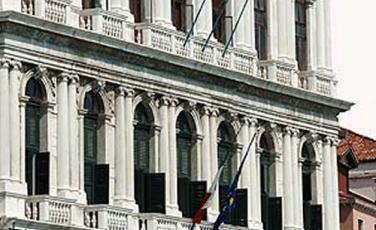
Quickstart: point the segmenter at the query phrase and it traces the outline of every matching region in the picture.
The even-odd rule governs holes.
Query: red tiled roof
[[[361,162],[370,161],[375,161],[376,159],[376,140],[373,139],[344,128],[341,128],[341,130],[344,134],[344,138],[340,143],[337,148],[337,155],[342,156],[351,148],[359,161]]]

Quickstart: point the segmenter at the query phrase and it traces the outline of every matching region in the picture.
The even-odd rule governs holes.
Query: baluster
[[[25,205],[25,215],[27,219],[31,219],[32,215],[31,209],[30,205],[31,207],[31,203],[27,202]]]
[[[33,220],[37,220],[38,218],[38,205],[37,205],[38,203],[36,202],[34,203],[32,203],[32,218]]]

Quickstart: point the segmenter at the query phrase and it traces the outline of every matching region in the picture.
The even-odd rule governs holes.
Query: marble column
[[[133,111],[133,98],[135,93],[133,89],[128,88],[124,88],[125,95],[124,108],[125,112],[124,116],[125,136],[125,150],[125,164],[126,170],[125,174],[126,176],[125,180],[126,186],[126,195],[127,207],[133,210],[137,210],[135,201],[134,190],[134,136],[134,127],[133,122],[134,118]]]
[[[77,129],[78,125],[78,121],[77,98],[77,91],[78,75],[72,75],[69,82],[68,91],[68,107],[69,113],[69,148],[70,162],[71,168],[70,166],[71,182],[71,189],[77,192],[79,191],[79,178],[80,174],[78,170],[79,170],[79,165],[78,140],[78,131]]]
[[[294,198],[295,200],[293,185],[292,187],[293,182],[292,159],[291,144],[291,140],[292,130],[289,126],[284,129],[283,140],[283,209],[284,223],[285,229],[294,229]]]
[[[306,15],[307,19],[307,58],[308,70],[312,70],[315,69],[316,65],[316,43],[317,41],[315,35],[316,37],[316,4],[311,0],[312,1],[307,1]]]
[[[267,32],[269,36],[268,35],[267,41],[267,45],[268,59],[271,60],[276,58],[278,53],[278,46],[279,36],[278,23],[279,19],[278,12],[278,7],[281,1],[273,0],[268,0],[270,1],[266,1],[267,13]]]
[[[316,38],[317,44],[316,51],[316,55],[317,61],[316,59],[317,67],[319,68],[323,68],[325,67],[326,59],[326,44],[325,46],[326,40],[326,35],[325,37],[326,31],[325,16],[324,11],[325,13],[324,4],[324,0],[316,0],[317,7],[316,8],[316,17],[317,23]]]
[[[299,229],[303,228],[301,227],[303,226],[299,226],[299,213],[303,211],[299,201],[300,197],[299,194],[303,193],[302,192],[299,181],[301,181],[301,174],[299,174],[298,157],[298,146],[299,130],[295,129],[292,130],[291,145],[291,152],[292,158],[291,156],[292,164],[292,172],[293,180],[291,186],[292,186],[294,191],[293,194],[295,194],[293,201],[294,201],[294,211],[295,209],[294,216],[294,225]]]
[[[286,26],[286,30],[287,34],[286,33],[287,51],[288,57],[293,60],[295,60],[295,54],[296,50],[295,45],[296,47],[295,40],[295,0],[286,0],[286,22],[287,22]]]
[[[238,19],[246,1],[248,1],[241,18],[237,29],[234,34],[235,46],[239,48],[246,49],[252,49],[254,50],[255,45],[254,28],[255,30],[254,21],[254,1],[252,0],[235,0],[237,1],[233,1],[234,7],[234,14],[233,23],[235,23]]]
[[[325,13],[324,11],[325,21],[325,64],[326,68],[331,69],[332,67],[332,39],[331,34],[332,36],[331,29],[331,0],[326,0],[324,1],[324,5]]]
[[[4,133],[0,137],[0,182],[6,180],[10,180],[10,147],[9,126],[9,62],[3,58],[0,63],[0,122],[0,128]]]
[[[287,20],[286,7],[287,1],[291,1],[289,0],[285,1],[279,1],[277,2],[278,18],[278,27],[277,32],[278,30],[278,57],[282,58],[287,57],[288,53],[287,52],[288,48],[287,43],[288,45],[287,38]]]
[[[126,156],[125,133],[125,116],[124,111],[125,113],[124,104],[125,92],[124,88],[120,86],[116,89],[115,110],[115,169],[115,191],[114,204],[118,206],[125,207],[126,193]]]
[[[10,130],[10,147],[11,169],[11,176],[13,180],[22,182],[21,177],[21,170],[20,165],[23,155],[20,150],[20,143],[21,139],[20,134],[21,130],[20,121],[19,96],[19,82],[21,74],[20,70],[21,68],[21,62],[11,62],[11,66],[9,82],[9,109],[10,127],[9,132]]]
[[[169,182],[170,178],[169,163],[170,165],[169,152],[169,143],[168,112],[168,107],[170,102],[170,98],[164,96],[159,99],[160,124],[161,126],[160,136],[159,153],[160,154],[159,159],[159,168],[160,172],[165,173],[165,177],[166,185],[165,183],[166,199],[166,208],[170,203],[170,184]]]
[[[210,112],[211,112],[209,120],[210,134],[210,151],[211,151],[210,155],[211,161],[210,159],[211,165],[210,164],[211,172],[211,179],[209,185],[213,180],[215,175],[218,170],[218,152],[217,141],[218,143],[217,130],[218,128],[217,121],[219,113],[218,109],[214,108],[211,108]],[[216,218],[219,212],[219,203],[218,199],[219,195],[219,189],[217,189],[214,196],[212,205],[208,210],[208,220],[211,221],[215,221]]]
[[[209,118],[210,112],[208,107],[204,106],[201,110],[201,118],[203,129],[202,151],[201,157],[202,165],[201,163],[202,169],[201,167],[202,180],[208,181],[207,182],[207,186],[210,186],[211,178],[211,158],[210,153],[211,155],[210,146],[210,129]]]
[[[169,0],[166,4],[166,1],[156,0],[150,0],[153,1],[153,8],[152,6],[153,11],[153,15],[154,19],[153,20],[156,24],[168,27],[173,28],[171,14],[171,3]]]
[[[212,29],[213,24],[212,15],[212,0],[195,0],[194,11],[194,15],[196,16],[203,2],[205,1],[201,13],[198,18],[196,24],[195,29],[196,35],[200,36],[206,39],[210,33]]]
[[[340,217],[339,208],[340,210],[339,201],[338,179],[337,152],[337,148],[339,141],[337,138],[333,138],[332,144],[331,147],[331,153],[330,151],[331,157],[331,162],[330,160],[331,168],[331,178],[332,190],[333,190],[332,194],[332,198],[333,204],[332,202],[333,221],[332,219],[333,225],[331,229],[336,230],[340,230]]]
[[[69,169],[70,171],[69,140],[69,122],[68,99],[68,80],[69,76],[67,73],[63,73],[58,76],[57,97],[57,183],[58,195],[64,197],[69,196],[70,188],[70,176]]]
[[[332,195],[333,191],[332,177],[331,152],[331,142],[332,142],[330,138],[325,138],[324,143],[323,157],[324,171],[323,179],[324,193],[323,215],[324,219],[323,221],[324,227],[325,230],[334,230],[333,219],[334,219],[333,212],[333,200],[332,200],[334,196]]]
[[[170,202],[169,206],[170,210],[170,214],[172,214],[176,216],[181,216],[181,214],[179,210],[177,198],[178,198],[178,192],[177,187],[178,189],[177,166],[177,155],[176,132],[176,118],[175,120],[176,107],[178,100],[174,98],[171,98],[170,103],[170,105],[168,111],[168,124],[169,132],[168,130],[169,136],[169,157],[170,161],[169,163],[170,173],[170,177],[169,181],[170,185]]]

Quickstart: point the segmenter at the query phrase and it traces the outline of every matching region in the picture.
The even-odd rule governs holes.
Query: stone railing
[[[297,87],[298,81],[297,83],[295,65],[284,62],[276,61],[259,61],[258,70],[258,77],[265,79],[266,79],[277,82],[281,84]]]
[[[132,212],[130,210],[121,208],[114,207],[107,205],[91,205],[86,207],[84,211],[84,225],[89,228],[100,229],[112,230],[129,229],[128,226],[132,221],[131,216],[128,215]]]
[[[229,48],[223,57],[222,55],[224,48],[222,44],[215,42],[209,42],[204,51],[202,51],[205,44],[205,41],[201,38],[191,37],[184,47],[185,36],[186,37],[184,33],[171,29],[148,23],[142,23],[137,25],[136,26],[136,42],[142,45],[174,54],[179,56],[184,57],[224,68],[233,70],[244,73],[249,75],[256,76],[257,71],[256,64],[256,58],[255,54],[238,49],[233,48]]]
[[[333,73],[331,72],[317,71],[306,71],[304,72],[300,72],[299,75],[299,87],[307,90],[316,92],[323,95],[335,97],[336,95],[336,89],[337,81],[336,81]]]
[[[47,196],[35,196],[33,197],[28,197],[25,203],[25,216],[27,219],[46,222],[57,224],[67,225],[71,225],[72,213],[72,209],[74,202],[73,200],[59,198]]]
[[[37,16],[56,23],[65,24],[67,23],[68,7],[71,2],[71,0],[42,0],[38,1],[34,0],[21,0],[21,11],[24,13]]]
[[[119,14],[101,9],[87,9],[81,11],[79,19],[79,26],[84,29],[91,30],[98,33],[115,38],[124,40],[128,38],[128,37],[132,37],[133,31],[132,25],[127,23],[127,17]]]

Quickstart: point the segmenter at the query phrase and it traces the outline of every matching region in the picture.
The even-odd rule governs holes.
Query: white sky
[[[332,21],[333,63],[336,74],[339,81],[338,88],[338,97],[356,103],[349,112],[340,115],[340,125],[362,134],[376,138],[376,73],[373,71],[376,66],[376,0],[332,0]]]

